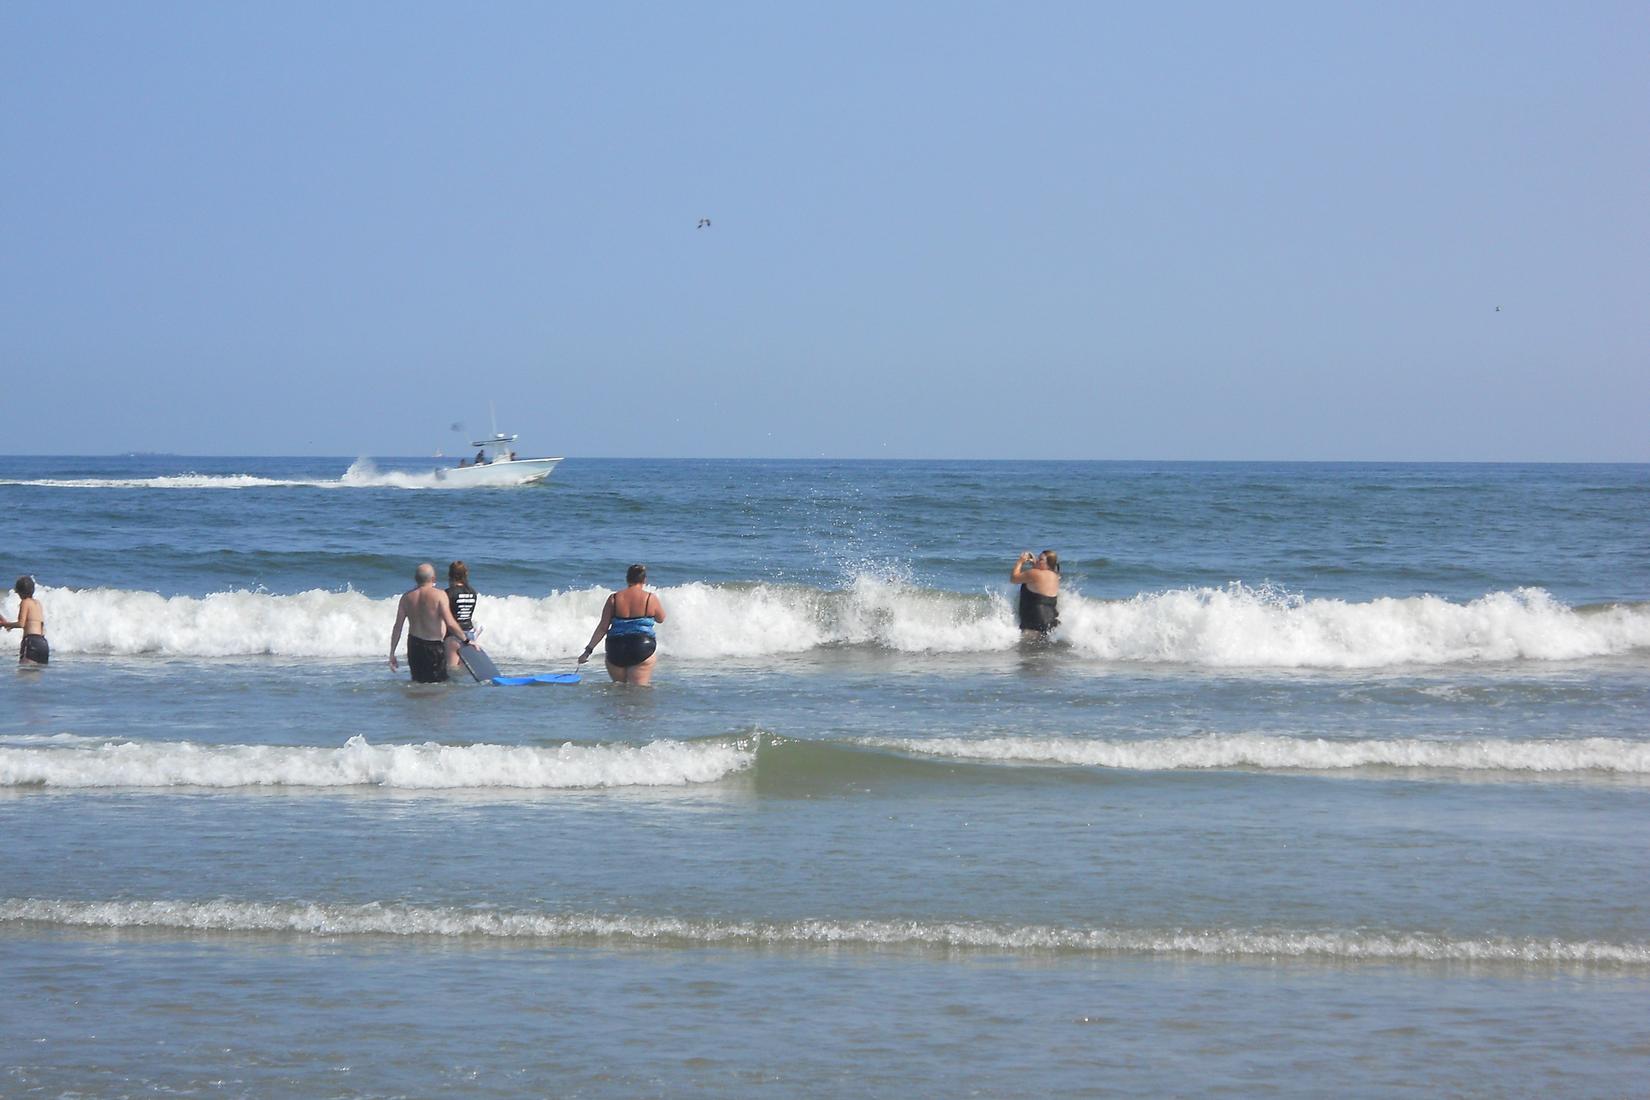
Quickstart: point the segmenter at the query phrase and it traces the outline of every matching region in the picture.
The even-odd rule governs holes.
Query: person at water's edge
[[[1058,623],[1058,597],[1060,581],[1060,567],[1057,553],[1051,549],[1035,555],[1028,551],[1021,554],[1011,574],[1011,582],[1020,584],[1018,613],[1021,631],[1028,636],[1045,637]]]
[[[436,572],[432,563],[421,563],[415,570],[416,587],[401,596],[390,641],[389,666],[398,671],[397,652],[404,624],[408,629],[407,658],[412,681],[425,683],[448,680],[446,636],[451,633],[463,638],[463,629],[453,615],[446,593],[435,586]]]
[[[45,665],[49,663],[49,647],[44,634],[43,608],[39,600],[34,598],[35,582],[31,576],[24,575],[17,579],[14,589],[20,600],[17,620],[7,620],[0,616],[0,625],[7,629],[23,629],[23,636],[19,653],[19,665]]]
[[[587,646],[578,659],[580,665],[588,661],[597,643],[606,637],[606,669],[612,681],[648,685],[656,660],[655,625],[665,621],[666,613],[658,596],[646,588],[646,566],[634,563],[627,571],[627,588],[611,595],[604,604],[602,615]]]

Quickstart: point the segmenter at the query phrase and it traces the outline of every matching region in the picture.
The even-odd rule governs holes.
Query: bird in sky
[[[711,219],[701,217],[698,222],[696,228],[701,229],[711,227]]]

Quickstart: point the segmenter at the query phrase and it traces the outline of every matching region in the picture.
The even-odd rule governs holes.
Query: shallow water
[[[1650,853],[1650,467],[568,461],[544,487],[454,493],[410,460],[0,459],[0,507],[30,516],[32,558],[5,557],[40,577],[54,665],[5,677],[0,759],[0,960],[15,1011],[0,1015],[0,1092],[9,1094],[500,1095],[1322,1094],[1627,1094],[1650,1069]],[[417,559],[470,562],[487,646],[507,672],[566,670],[627,561],[646,560],[668,610],[655,686],[412,686],[382,663],[396,594]],[[1061,628],[1048,646],[1021,643],[1004,575],[1016,552],[1050,545],[1066,560]]]

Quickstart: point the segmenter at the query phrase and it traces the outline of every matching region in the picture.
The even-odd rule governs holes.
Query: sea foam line
[[[912,755],[987,762],[1049,764],[1149,771],[1242,769],[1328,771],[1371,768],[1426,769],[1550,774],[1596,772],[1641,775],[1650,774],[1650,743],[1599,737],[1564,740],[1471,739],[1448,741],[1404,738],[1339,740],[1248,733],[1202,735],[1134,741],[1052,737],[1017,737],[902,739],[866,739],[861,743]]]
[[[754,764],[755,742],[738,740],[685,742],[662,740],[640,745],[563,745],[557,748],[496,745],[372,745],[358,735],[339,747],[209,745],[186,742],[107,742],[91,748],[0,748],[0,788],[26,786],[69,788],[266,787],[329,788],[363,786],[410,790],[603,788],[626,786],[676,786],[717,781]]]
[[[1302,599],[1236,586],[1145,594],[1123,601],[1093,600],[1071,592],[1061,598],[1062,620],[1054,639],[1078,658],[1118,663],[1179,664],[1197,667],[1350,669],[1572,659],[1621,655],[1650,649],[1650,605],[1617,605],[1578,612],[1538,590],[1493,593],[1463,604],[1432,597],[1384,598],[1363,603]],[[694,582],[659,589],[671,617],[659,644],[667,656],[703,659],[774,657],[842,645],[873,646],[905,654],[1014,652],[1022,643],[1009,602],[997,591],[967,594],[925,589],[885,578],[861,576],[841,590],[771,585],[725,586]],[[241,590],[178,598],[143,591],[43,588],[56,653],[222,657],[259,655],[364,659],[380,657],[396,598],[314,590],[289,596]],[[530,596],[483,596],[476,611],[490,653],[507,661],[551,661],[581,649],[609,591],[593,588]]]
[[[1650,965],[1650,944],[1503,936],[1460,938],[1429,933],[1340,930],[1075,928],[1044,925],[1003,925],[969,921],[808,919],[792,921],[739,921],[660,916],[511,912],[440,907],[269,902],[153,900],[87,901],[12,898],[0,900],[0,923],[31,922],[64,927],[174,930],[190,932],[261,932],[324,936],[360,935],[485,938],[561,942],[597,941],[683,947],[728,946],[907,948],[1070,953],[1436,961]]]

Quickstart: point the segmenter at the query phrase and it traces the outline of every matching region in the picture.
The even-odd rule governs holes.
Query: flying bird
[[[708,218],[701,218],[698,222],[696,228],[701,229],[711,227],[711,220]]]

